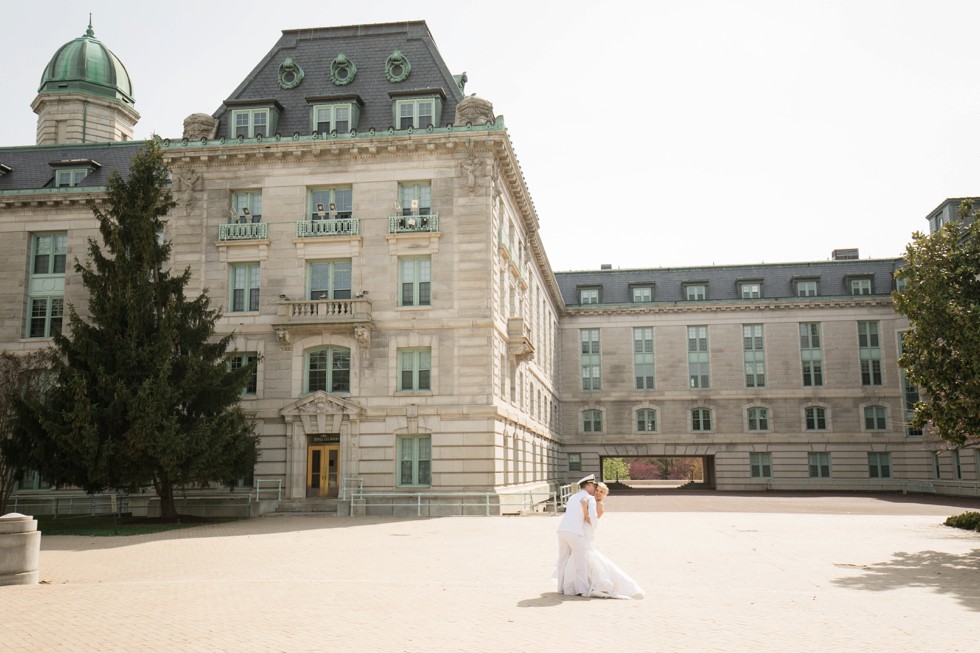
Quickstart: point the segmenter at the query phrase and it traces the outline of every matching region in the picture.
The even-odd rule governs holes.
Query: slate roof
[[[819,280],[819,296],[842,296],[850,294],[849,279],[853,277],[872,278],[872,295],[888,295],[893,289],[893,274],[901,266],[902,258],[835,261],[669,268],[555,272],[557,281],[566,306],[579,306],[579,288],[600,288],[600,304],[631,304],[631,285],[654,285],[653,302],[677,302],[685,300],[684,284],[707,284],[707,301],[760,301],[740,299],[738,284],[743,281],[762,281],[762,299],[796,298],[795,280]]]
[[[68,161],[94,161],[101,165],[81,181],[80,187],[104,187],[110,174],[117,169],[124,177],[128,172],[129,164],[136,151],[144,145],[144,141],[130,141],[93,144],[41,146],[29,146],[6,148],[0,147],[0,163],[11,169],[0,177],[0,192],[51,188],[56,167],[50,164],[54,162],[69,167]],[[79,162],[79,168],[87,164]]]
[[[311,133],[310,105],[308,97],[357,95],[363,102],[357,129],[361,133],[372,127],[379,131],[394,125],[390,92],[402,93],[406,91],[440,89],[445,96],[437,128],[453,122],[456,105],[464,96],[438,51],[424,21],[411,22],[290,30],[283,31],[281,39],[240,85],[230,95],[226,102],[236,103],[234,107],[224,104],[212,115],[219,120],[218,136],[228,135],[232,108],[239,108],[238,102],[276,99],[282,107],[276,131],[283,135],[297,133],[307,135]],[[399,50],[412,66],[408,78],[398,83],[388,82],[384,63],[395,50]],[[356,66],[356,77],[349,84],[338,86],[331,81],[330,72],[332,61],[342,53]],[[304,72],[303,80],[296,88],[282,89],[278,81],[279,66],[289,56]]]

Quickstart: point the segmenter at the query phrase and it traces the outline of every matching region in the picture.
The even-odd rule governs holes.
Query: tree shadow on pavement
[[[915,587],[928,588],[937,593],[951,596],[972,612],[980,612],[980,548],[961,555],[944,552],[922,551],[913,553],[897,552],[891,561],[866,565],[856,565],[837,563],[837,567],[852,568],[864,571],[862,575],[832,580],[836,585],[850,589],[873,591],[884,591]]]

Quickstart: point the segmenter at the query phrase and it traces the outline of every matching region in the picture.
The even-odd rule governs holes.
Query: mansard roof
[[[599,304],[632,304],[630,288],[634,286],[654,286],[653,299],[655,303],[685,301],[685,285],[694,284],[707,286],[707,301],[760,301],[741,299],[738,285],[742,282],[761,282],[761,299],[797,299],[795,281],[817,280],[819,284],[818,297],[838,297],[850,294],[848,283],[851,278],[866,278],[872,280],[872,296],[889,295],[893,289],[893,273],[901,266],[902,258],[889,259],[837,260],[810,262],[644,269],[613,269],[585,271],[556,272],[556,277],[566,306],[579,306],[579,288],[600,288]]]
[[[442,98],[442,110],[435,126],[440,127],[453,121],[456,105],[465,96],[439,53],[424,21],[411,22],[285,30],[278,42],[213,115],[219,121],[218,134],[228,134],[232,109],[250,105],[270,105],[276,101],[280,112],[276,131],[282,135],[298,133],[305,136],[311,132],[310,109],[312,104],[329,102],[331,98],[353,100],[361,106],[357,128],[361,133],[373,127],[380,132],[394,125],[392,102],[394,97],[417,94],[437,95]],[[393,82],[386,61],[396,53],[401,53],[410,66],[410,70],[399,70]],[[342,79],[334,74],[340,68],[346,68],[348,76]],[[283,77],[282,70],[294,64],[293,74]]]
[[[0,147],[0,172],[0,192],[37,191],[51,188],[56,168],[62,167],[87,167],[93,170],[76,189],[87,187],[104,187],[111,173],[118,170],[124,177],[128,173],[130,162],[136,151],[144,145],[144,141],[127,141],[90,144],[41,146]]]

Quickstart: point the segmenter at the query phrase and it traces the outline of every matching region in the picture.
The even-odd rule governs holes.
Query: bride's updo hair
[[[603,482],[598,482],[597,485],[600,488],[604,490],[605,494],[609,495],[609,487]]]

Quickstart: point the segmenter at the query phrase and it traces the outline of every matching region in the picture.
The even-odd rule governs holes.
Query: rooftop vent
[[[859,251],[856,247],[851,249],[836,249],[832,251],[832,260],[855,260],[859,259]]]
[[[612,269],[612,265],[610,264],[601,264],[600,269],[601,270],[610,270]]]

